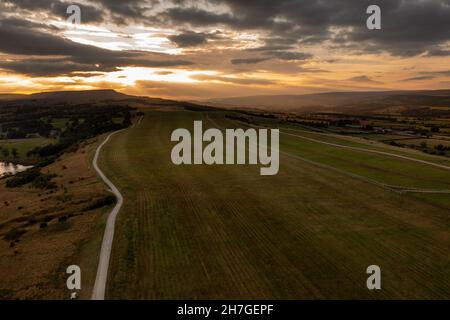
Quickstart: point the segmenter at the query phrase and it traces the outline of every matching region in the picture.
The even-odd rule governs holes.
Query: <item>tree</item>
[[[11,153],[14,159],[17,159],[18,157],[18,152],[16,148],[12,148],[12,149]]]
[[[130,112],[126,111],[124,114],[123,126],[125,127],[129,127],[132,123],[131,120],[131,116]]]
[[[8,131],[6,135],[6,139],[21,139],[26,138],[26,134],[21,130],[16,130],[12,129]]]
[[[440,144],[436,146],[435,145],[435,149],[439,151],[444,151],[445,148],[444,145]]]
[[[2,151],[2,155],[6,158],[8,158],[10,154],[9,150],[7,149],[3,149]]]
[[[431,132],[435,133],[439,133],[440,132],[440,128],[438,127],[433,126],[431,129]]]

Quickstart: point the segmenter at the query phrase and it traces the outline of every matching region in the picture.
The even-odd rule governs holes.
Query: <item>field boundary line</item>
[[[450,194],[450,190],[442,189],[432,189],[412,188],[387,184],[382,182],[377,181],[370,178],[366,177],[353,173],[322,163],[307,159],[303,157],[287,152],[280,150],[280,154],[298,160],[305,162],[320,168],[330,170],[350,177],[382,188],[392,192],[399,193],[417,193],[440,194]],[[292,134],[286,133],[280,130],[281,134],[286,134],[320,143],[330,144],[334,145],[334,144],[314,139]],[[207,119],[219,128],[223,130],[226,129],[220,125],[213,119],[207,114]],[[355,148],[359,149],[363,149],[365,148],[360,148],[342,145],[342,147],[347,147],[351,149]],[[418,159],[410,158],[412,160],[422,161]],[[375,150],[366,149],[369,151],[373,151],[379,153]],[[251,127],[262,128],[258,126],[249,126]],[[401,158],[403,156],[397,155]],[[447,168],[450,170],[450,167]],[[378,151],[382,153],[382,151]]]
[[[436,189],[427,189],[411,188],[400,186],[392,185],[381,182],[359,175],[331,166],[311,160],[304,158],[300,156],[289,153],[288,152],[280,151],[280,153],[288,157],[302,161],[321,168],[331,170],[348,176],[374,185],[388,190],[393,192],[400,193],[422,193],[450,194],[450,190],[443,189],[434,190]]]
[[[281,128],[283,129],[279,129],[281,134],[289,135],[295,137],[309,141],[331,146],[341,148],[363,152],[373,153],[386,156],[394,157],[431,166],[446,170],[450,170],[450,166],[445,165],[432,162],[431,161],[423,160],[412,157],[405,156],[398,154],[376,150],[366,148],[349,146],[336,143],[327,142],[322,140],[311,138],[305,137],[297,134],[289,133],[282,130],[289,130],[297,132],[301,132],[327,136],[336,138],[340,138],[339,135],[333,134],[315,132],[311,132],[304,130],[285,128]],[[261,129],[266,128],[257,125],[247,124],[245,126]]]
[[[378,154],[393,157],[399,158],[405,160],[416,162],[427,165],[432,166],[446,170],[450,170],[450,166],[435,163],[428,161],[415,158],[401,155],[393,153],[375,150],[365,148],[348,146],[340,144],[335,143],[327,142],[320,140],[290,133],[284,132],[280,130],[281,133],[287,135],[297,137],[309,141],[318,143],[335,147],[353,150],[358,151]]]

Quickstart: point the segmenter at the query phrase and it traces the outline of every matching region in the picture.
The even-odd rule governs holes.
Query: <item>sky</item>
[[[169,0],[80,0],[74,1],[52,0],[0,0],[0,93],[33,93],[42,91],[112,89],[128,94],[184,100],[197,100],[238,96],[311,93],[333,91],[346,91],[440,89],[450,89],[450,0],[211,0],[207,1]],[[381,30],[369,30],[366,25],[368,6],[374,4],[381,8]],[[81,24],[68,23],[67,7],[77,5],[81,10]]]

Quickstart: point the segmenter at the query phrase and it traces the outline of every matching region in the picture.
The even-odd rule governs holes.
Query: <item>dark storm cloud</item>
[[[394,55],[403,56],[413,56],[425,53],[450,39],[450,6],[446,5],[440,0],[434,0],[422,1],[418,0],[404,1],[396,0],[388,3],[382,2],[382,30],[378,32],[373,32],[364,28],[359,28],[349,34],[349,39],[362,44],[369,43],[372,45],[370,51],[387,51]]]
[[[262,79],[235,78],[219,76],[199,75],[195,75],[191,76],[191,78],[196,80],[203,81],[218,81],[226,83],[244,85],[271,85],[276,83],[273,81]]]
[[[293,49],[296,47],[284,45],[266,45],[264,46],[263,46],[256,48],[249,49],[248,51],[260,52],[269,51],[273,51],[286,50]]]
[[[439,76],[446,76],[450,77],[450,70],[444,70],[446,71],[442,71],[426,72],[426,74],[427,74]]]
[[[271,59],[269,58],[236,58],[238,59],[233,59],[232,58],[231,63],[235,65],[244,64],[255,64],[269,60]]]
[[[403,82],[418,81],[426,80],[430,80],[435,78],[435,76],[431,76],[431,75],[429,76],[421,76],[413,77],[402,80]]]
[[[99,23],[104,21],[104,11],[92,5],[88,5],[79,3],[75,1],[68,3],[55,0],[38,0],[40,1],[32,0],[4,0],[4,2],[12,4],[16,8],[32,11],[44,11],[53,15],[60,18],[66,19],[70,16],[67,13],[67,8],[71,5],[78,5],[81,10],[81,14],[82,22],[89,23]]]
[[[0,61],[0,68],[14,71],[18,73],[33,76],[55,76],[69,74],[73,72],[84,72],[95,71],[95,66],[88,64],[75,63],[67,60],[68,59],[28,59],[26,60],[4,61]],[[110,67],[109,69],[105,68],[101,68],[103,72],[110,71],[115,71],[115,67]]]
[[[206,26],[222,24],[229,25],[234,25],[239,21],[232,16],[228,14],[219,14],[192,7],[186,8],[171,8],[169,9],[161,15],[164,19],[166,18],[170,20],[175,23],[184,23],[189,24],[193,26]]]
[[[207,43],[208,41],[208,35],[204,33],[197,33],[188,31],[177,35],[167,37],[179,47],[189,47],[196,46]]]
[[[66,75],[71,75],[84,76],[78,72],[109,72],[118,71],[120,67],[153,67],[157,68],[162,67],[173,67],[185,65],[189,65],[190,63],[179,60],[165,61],[146,60],[140,59],[130,60],[114,63],[97,63],[99,64],[76,62],[81,59],[75,59],[75,61],[71,61],[67,59],[27,59],[25,60],[3,61],[0,62],[0,69],[4,69],[13,71],[17,73],[24,74],[31,76],[44,76],[48,77]]]
[[[15,24],[10,24],[6,22],[0,24],[0,52],[12,54],[27,55],[59,55],[82,56],[97,56],[102,54],[109,53],[108,50],[101,49],[96,47],[79,44],[74,42],[46,32],[42,32],[33,28],[26,21],[20,22],[17,21]],[[110,52],[112,53],[107,55],[120,55],[120,53]]]
[[[432,57],[443,57],[450,56],[450,50],[445,50],[438,48],[434,48],[436,49],[429,50],[427,54],[427,56]]]
[[[161,1],[155,0],[100,0],[94,1],[90,1],[101,5],[103,8],[109,12],[112,18],[113,22],[119,25],[126,25],[131,23],[129,22],[137,22],[145,24],[149,22],[149,17],[145,15],[147,11],[151,9],[155,5],[156,5]]]
[[[287,61],[302,61],[307,60],[313,57],[312,55],[308,53],[289,51],[264,51],[263,54],[267,56],[265,57],[239,58],[233,59],[232,58],[231,63],[235,65],[242,64],[255,64],[266,61],[274,59],[282,60]],[[251,49],[247,51],[254,51],[254,49]]]
[[[404,82],[415,81],[426,80],[430,80],[441,77],[450,77],[450,70],[444,70],[440,71],[437,71],[421,72],[420,75],[402,80]]]
[[[209,2],[226,6],[230,9],[230,13],[217,13],[196,7],[192,7],[190,1],[177,1],[181,6],[166,11],[164,15],[174,23],[184,23],[194,26],[226,25],[231,28],[239,30],[260,29],[271,33],[274,38],[296,38],[299,43],[320,43],[326,40],[332,41],[340,45],[346,45],[353,43],[359,46],[361,50],[374,53],[386,51],[399,56],[412,56],[424,53],[440,44],[450,40],[450,7],[447,0],[438,0],[379,0],[375,2],[382,8],[382,31],[367,30],[366,25],[366,8],[375,3],[371,0],[325,1],[315,0],[214,0]],[[333,28],[346,30],[339,34],[333,33]]]
[[[429,56],[447,56],[450,50],[440,46],[450,40],[450,6],[448,0],[365,0],[330,1],[316,0],[214,0],[207,1],[171,0],[164,1],[157,0],[92,0],[89,5],[82,5],[82,19],[87,22],[98,22],[106,19],[105,12],[109,13],[115,23],[122,24],[131,20],[148,25],[156,21],[161,25],[171,28],[182,29],[186,33],[184,25],[192,27],[191,32],[201,32],[195,29],[213,26],[223,26],[239,31],[246,30],[263,31],[269,35],[266,39],[266,45],[260,48],[280,47],[274,50],[287,50],[286,47],[297,45],[321,44],[327,41],[339,48],[352,48],[356,51],[372,53],[387,52],[399,56],[411,56],[428,53]],[[64,12],[69,2],[50,0],[3,0],[20,8],[30,10],[44,10],[60,17],[68,15]],[[382,10],[382,31],[375,31],[366,29],[367,7],[373,4],[379,5]],[[184,46],[192,43],[205,44],[201,38],[184,40],[182,36],[177,45]],[[216,6],[227,9],[218,11]]]
[[[170,0],[164,1],[152,0],[100,0],[90,1],[91,5],[82,5],[82,19],[87,22],[98,22],[105,19],[105,12],[110,12],[114,22],[121,24],[131,20],[146,24],[156,20],[167,27],[181,28],[184,23],[194,28],[221,25],[237,30],[257,30],[264,31],[271,35],[267,40],[267,47],[272,46],[271,39],[287,39],[295,44],[317,44],[329,40],[339,47],[350,48],[354,46],[364,52],[375,53],[385,51],[397,56],[411,56],[427,53],[431,56],[447,56],[450,50],[438,47],[450,39],[450,6],[448,0],[376,0],[365,0],[327,1],[317,0],[213,0],[208,1]],[[3,0],[20,8],[30,10],[44,10],[60,17],[68,15],[64,12],[69,2],[50,0]],[[382,10],[382,31],[375,31],[366,29],[367,7],[373,4],[379,5]],[[215,4],[228,10],[217,10]],[[157,13],[151,11],[158,7]],[[342,32],[335,32],[341,28]]]
[[[70,5],[79,5],[81,12],[81,23],[97,23],[104,22],[106,19],[104,11],[100,9],[93,6],[85,5],[74,2],[70,2]],[[55,2],[51,7],[52,13],[56,16],[66,19],[70,16],[67,13],[68,3]]]
[[[147,25],[157,21],[158,25],[178,31],[177,35],[168,38],[180,48],[206,45],[211,38],[209,29],[213,27],[254,32],[262,43],[260,47],[252,49],[242,49],[243,55],[231,60],[233,65],[255,64],[273,59],[285,61],[304,61],[313,57],[306,52],[308,46],[320,44],[325,48],[342,48],[354,53],[375,53],[388,52],[393,55],[405,57],[423,54],[434,57],[450,56],[450,50],[445,46],[450,39],[450,0],[351,0],[339,1],[307,0],[213,0],[206,1],[178,0],[117,0],[79,1],[84,3],[56,0],[0,0],[0,5],[7,3],[13,6],[9,13],[43,12],[61,18],[67,18],[66,8],[70,4],[78,4],[82,9],[82,21],[89,23],[110,22],[121,24],[132,22]],[[23,55],[24,59],[2,62],[2,67],[28,74],[55,74],[73,71],[109,71],[125,66],[145,66],[152,67],[187,66],[193,62],[173,57],[126,51],[113,51],[77,43],[60,37],[56,27],[16,18],[0,18],[0,53]],[[378,4],[382,10],[382,30],[376,31],[366,29],[366,8],[372,4]],[[50,56],[65,57],[63,61],[55,59],[36,61],[36,56]],[[25,56],[30,56],[35,68],[25,61]],[[424,73],[417,76],[431,76]]]
[[[10,28],[24,28],[38,30],[46,31],[50,32],[55,31],[59,31],[60,29],[53,25],[49,25],[45,24],[17,18],[13,17],[2,18],[0,15],[0,29],[2,25],[8,26]]]
[[[264,54],[270,55],[273,58],[280,59],[278,60],[294,61],[298,61],[305,60],[309,59],[313,57],[312,54],[300,52],[286,51],[269,51]]]
[[[140,18],[144,17],[144,12],[155,3],[158,3],[158,1],[129,0],[128,0],[98,0],[95,2],[101,3],[104,7],[108,9],[112,12],[127,17],[136,18]]]
[[[377,81],[376,81],[365,75],[361,75],[363,76],[359,76],[353,77],[347,80],[354,82],[364,83],[369,84],[381,84],[381,82]]]
[[[14,5],[15,7],[26,10],[33,11],[39,10],[48,12],[58,17],[67,18],[67,9],[69,5],[78,5],[81,9],[82,21],[88,23],[96,23],[105,21],[107,17],[106,12],[111,13],[113,20],[117,23],[126,23],[127,20],[138,20],[146,18],[144,14],[148,6],[150,6],[156,1],[134,0],[102,0],[90,1],[90,4],[79,3],[75,1],[43,0],[3,0],[6,2]]]
[[[51,76],[78,71],[94,71],[107,72],[116,70],[120,67],[174,67],[191,65],[192,62],[155,53],[130,51],[114,51],[77,43],[50,33],[41,31],[32,27],[37,27],[41,25],[15,19],[12,23],[0,23],[0,52],[8,54],[23,56],[23,59],[18,59],[11,61],[5,61],[0,63],[1,68],[31,75],[47,75]],[[27,59],[28,56],[40,56],[45,57],[54,56],[54,59]]]

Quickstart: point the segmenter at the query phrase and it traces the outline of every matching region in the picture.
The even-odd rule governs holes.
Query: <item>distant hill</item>
[[[32,94],[19,96],[16,100],[49,100],[65,102],[78,103],[83,103],[91,101],[99,101],[124,100],[129,99],[134,97],[120,93],[114,90],[88,90],[86,91],[68,91],[46,92]]]
[[[88,90],[84,91],[62,91],[38,93],[27,95],[4,94],[0,94],[0,106],[37,106],[41,105],[50,106],[52,105],[57,106],[61,104],[77,105],[89,103],[98,104],[112,103],[136,107],[140,106],[157,107],[182,107],[191,110],[211,110],[211,107],[204,107],[193,103],[140,96],[135,96],[123,94],[113,90]]]
[[[217,99],[211,99],[203,103],[212,106],[230,108],[246,108],[257,109],[276,112],[305,112],[322,111],[345,112],[382,112],[384,108],[403,107],[407,108],[411,107],[432,106],[438,104],[445,106],[450,104],[450,90],[437,90],[435,91],[395,91],[373,92],[335,92],[314,94],[298,95],[283,95],[253,96]]]
[[[163,105],[172,104],[175,102],[173,101],[156,98],[133,96],[120,93],[114,90],[86,90],[84,91],[67,91],[45,92],[26,95],[0,94],[0,104],[10,104],[33,105],[37,103],[44,104],[57,104],[61,103],[78,104],[93,102],[109,102],[113,101],[122,102],[131,102],[156,105]]]
[[[0,106],[11,105],[53,105],[66,104],[105,103],[113,102],[136,106],[150,106],[154,107],[173,106],[182,107],[195,110],[215,108],[236,109],[252,109],[273,112],[337,112],[353,114],[377,114],[396,113],[420,115],[445,114],[450,113],[450,90],[420,91],[395,91],[373,92],[335,92],[300,95],[281,95],[253,96],[218,99],[192,103],[155,98],[134,96],[120,93],[114,90],[89,90],[85,91],[70,91],[46,92],[27,95],[0,94]]]
[[[26,97],[26,95],[16,94],[0,94],[0,101],[5,101],[16,100],[21,98]]]

